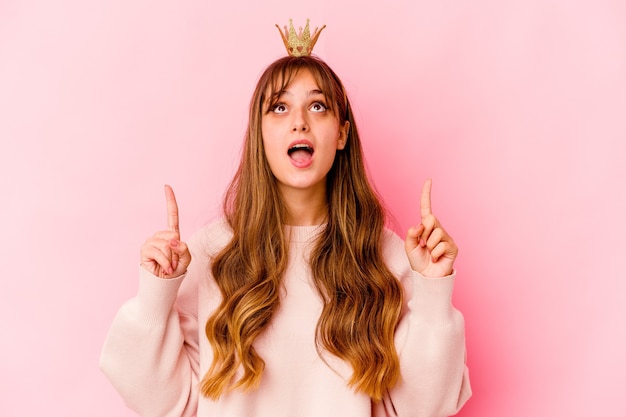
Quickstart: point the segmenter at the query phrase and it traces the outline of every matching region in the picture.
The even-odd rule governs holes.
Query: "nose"
[[[308,121],[306,115],[306,111],[300,110],[294,110],[292,113],[292,125],[291,130],[294,132],[304,132],[308,131],[309,127]]]

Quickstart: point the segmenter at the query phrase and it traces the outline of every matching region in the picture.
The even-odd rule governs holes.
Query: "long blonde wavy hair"
[[[348,385],[378,401],[396,382],[400,373],[398,356],[394,344],[394,334],[401,310],[402,292],[400,285],[384,263],[381,253],[381,239],[385,224],[385,212],[367,178],[360,141],[350,104],[341,81],[328,65],[316,57],[284,57],[271,64],[262,75],[253,94],[241,162],[224,198],[224,215],[233,232],[232,241],[213,259],[212,272],[223,297],[220,305],[207,322],[205,330],[214,352],[213,363],[201,382],[201,393],[214,400],[230,389],[255,389],[261,381],[265,363],[254,348],[254,341],[266,328],[279,306],[281,281],[287,265],[288,245],[284,232],[286,209],[265,155],[261,131],[261,116],[303,68],[311,71],[331,110],[335,112],[342,127],[346,120],[350,122],[347,145],[337,153],[332,167],[327,176],[327,222],[312,251],[309,261],[315,284],[323,303],[323,309],[317,325],[315,342],[318,350],[324,349],[349,363],[354,371]],[[243,376],[236,379],[237,369],[243,369]]]

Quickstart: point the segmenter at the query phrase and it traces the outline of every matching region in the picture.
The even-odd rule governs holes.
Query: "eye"
[[[311,105],[310,109],[311,111],[316,112],[323,112],[327,110],[327,109],[326,105],[320,102],[315,102]]]
[[[285,113],[287,110],[287,108],[285,104],[281,103],[277,103],[271,107],[271,111],[275,113],[280,114]]]

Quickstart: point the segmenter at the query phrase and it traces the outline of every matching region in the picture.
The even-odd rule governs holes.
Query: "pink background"
[[[142,240],[166,223],[162,184],[171,183],[179,196],[183,238],[217,215],[224,188],[237,163],[250,93],[263,67],[285,53],[274,24],[311,17],[313,26],[328,24],[315,51],[341,75],[351,95],[367,152],[369,169],[401,232],[418,219],[419,190],[425,177],[434,177],[433,208],[461,247],[455,303],[466,316],[468,353],[474,396],[460,414],[465,417],[625,415],[626,321],[624,244],[626,201],[626,4],[621,0],[346,1],[326,0],[286,6],[284,1],[161,1],[5,0],[0,3],[0,151],[2,288],[0,298],[0,416],[132,416],[98,369],[99,352],[116,308],[136,292],[138,253]]]

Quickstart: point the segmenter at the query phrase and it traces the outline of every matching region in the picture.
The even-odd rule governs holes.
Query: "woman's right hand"
[[[175,196],[172,189],[169,185],[165,185],[165,195],[167,204],[168,222],[168,229],[156,233],[151,237],[147,239],[141,248],[141,266],[149,272],[156,276],[163,278],[175,278],[185,273],[191,261],[191,255],[186,244],[180,240],[178,212],[178,208]]]

